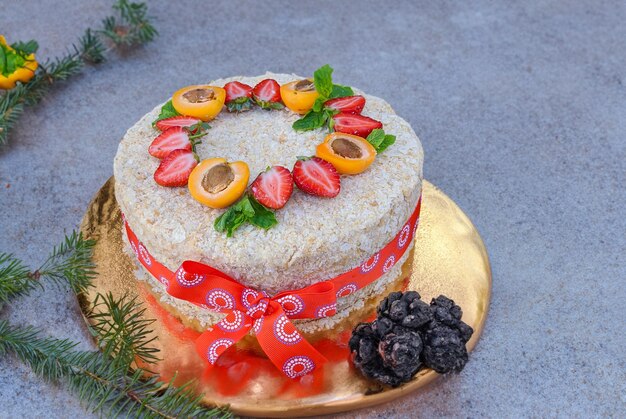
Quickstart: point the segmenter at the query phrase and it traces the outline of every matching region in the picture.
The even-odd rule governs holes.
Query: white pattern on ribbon
[[[282,307],[287,316],[292,316],[296,315],[300,313],[304,310],[305,306],[304,302],[300,296],[294,295],[286,295],[281,297],[276,300]]]
[[[205,300],[210,309],[214,311],[219,312],[223,309],[229,310],[235,308],[235,300],[233,296],[227,291],[222,289],[216,288],[207,293]]]
[[[289,324],[289,320],[285,314],[280,314],[282,315],[278,316],[274,323],[273,331],[275,336],[277,340],[286,345],[293,345],[298,343],[302,341],[302,337],[299,333],[295,328],[293,332],[289,333],[285,331],[285,327]]]
[[[336,303],[332,303],[320,307],[317,309],[315,314],[316,318],[327,317],[334,315],[336,312]]]
[[[211,344],[207,350],[207,357],[209,362],[213,365],[217,360],[222,353],[232,345],[236,342],[232,339],[226,338],[219,338]],[[223,350],[218,352],[219,348],[224,348]]]
[[[380,253],[378,253],[366,261],[361,265],[361,271],[362,273],[366,273],[370,271],[375,267],[378,262],[380,255]]]
[[[184,287],[193,287],[198,285],[204,281],[205,277],[206,276],[195,273],[191,274],[190,273],[186,273],[184,269],[180,267],[175,274],[176,279],[179,284]]]
[[[290,358],[284,363],[282,369],[285,374],[290,378],[296,378],[307,374],[315,369],[315,364],[311,358],[302,355],[298,355]],[[299,370],[295,369],[300,366]]]

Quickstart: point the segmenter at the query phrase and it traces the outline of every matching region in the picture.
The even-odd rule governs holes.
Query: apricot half
[[[175,92],[172,98],[172,103],[176,111],[183,115],[195,117],[205,121],[209,121],[219,114],[224,104],[226,94],[224,88],[206,85],[193,85],[182,88]]]
[[[229,163],[225,158],[211,158],[202,161],[196,166],[189,176],[188,185],[190,193],[194,199],[207,206],[213,208],[224,208],[232,204],[242,196],[246,189],[249,178],[249,167],[245,162],[239,161]]]
[[[364,138],[354,135],[336,132],[327,135],[323,143],[318,145],[316,151],[317,156],[331,163],[340,174],[344,174],[351,175],[360,173],[366,170],[374,160],[377,154],[375,148]]]
[[[315,101],[319,95],[315,88],[314,81],[307,79],[301,79],[282,85],[280,89],[282,101],[292,111],[299,114],[306,114],[313,106]]]

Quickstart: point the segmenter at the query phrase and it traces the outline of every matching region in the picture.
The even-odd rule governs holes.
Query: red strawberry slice
[[[172,187],[179,186],[183,186],[187,185],[189,175],[198,163],[194,154],[191,150],[179,149],[171,152],[163,159],[154,174],[154,179],[159,185]]]
[[[224,88],[226,92],[225,101],[227,103],[231,101],[240,98],[245,97],[252,98],[252,87],[246,84],[236,81],[232,81],[225,84]]]
[[[242,112],[251,109],[252,105],[252,87],[246,84],[237,81],[233,81],[225,84],[224,88],[226,92],[226,96],[225,100],[227,108],[230,112]]]
[[[192,150],[192,144],[187,130],[181,127],[173,127],[162,132],[159,136],[155,138],[149,147],[149,154],[160,159],[164,158],[173,151],[179,149],[188,150]]]
[[[293,178],[291,173],[287,168],[280,166],[273,166],[257,176],[257,177],[251,185],[251,190],[254,197],[257,201],[266,207],[274,209],[279,209],[285,206],[293,191]]]
[[[200,119],[194,117],[181,115],[168,118],[157,121],[155,125],[158,130],[163,131],[167,130],[169,128],[176,127],[191,128],[195,126],[202,123]]]
[[[296,162],[293,169],[293,177],[297,187],[304,192],[312,195],[331,198],[337,196],[340,191],[340,175],[331,163],[318,157],[313,157],[309,159],[301,159]]]
[[[381,122],[365,116],[345,113],[340,113],[333,116],[333,124],[335,131],[359,136],[365,138],[375,129],[379,129],[383,126]]]
[[[274,79],[265,79],[257,84],[252,91],[255,102],[263,109],[281,109],[285,106],[281,103],[280,86]]]
[[[359,95],[354,96],[350,96],[339,98],[332,99],[325,102],[325,107],[336,110],[342,112],[352,114],[360,114],[365,106],[366,100],[363,96]]]

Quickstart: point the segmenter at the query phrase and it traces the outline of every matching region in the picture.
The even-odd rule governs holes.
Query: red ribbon
[[[166,286],[168,294],[212,311],[225,313],[228,315],[196,339],[196,348],[199,354],[213,365],[225,350],[239,341],[252,330],[262,348],[272,362],[290,378],[296,378],[308,374],[327,360],[300,335],[290,319],[309,319],[333,316],[336,312],[337,298],[344,297],[371,283],[390,270],[406,251],[418,225],[421,202],[420,198],[412,215],[392,241],[380,251],[355,268],[330,280],[323,281],[301,289],[285,291],[271,297],[267,293],[249,288],[219,270],[198,262],[186,261],[174,272],[155,260],[137,238],[125,219],[125,228],[132,248],[141,264],[157,279]]]

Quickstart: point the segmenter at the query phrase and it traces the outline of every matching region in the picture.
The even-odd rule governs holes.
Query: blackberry
[[[422,354],[422,359],[425,365],[439,373],[443,374],[451,372],[460,372],[464,367],[468,359],[468,354],[463,340],[460,335],[456,330],[444,325],[440,325],[428,329],[424,335],[424,348]]]
[[[412,331],[408,331],[400,334],[390,333],[383,338],[379,343],[378,350],[384,365],[391,369],[396,376],[403,382],[409,381],[414,374],[416,373],[420,366],[420,354],[422,351],[422,339],[418,333]]]
[[[432,300],[430,305],[433,315],[433,319],[423,330],[424,349],[422,355],[422,360],[426,366],[432,368],[438,373],[459,372],[463,369],[468,359],[468,353],[465,345],[473,333],[473,328],[461,321],[462,309],[450,299],[442,295]]]
[[[420,300],[420,294],[414,291],[409,291],[405,293],[396,292],[389,294],[379,305],[377,309],[377,313],[379,317],[383,316],[400,325],[414,329],[418,329],[427,323],[432,319],[432,312],[430,306],[424,302]]]
[[[371,323],[361,323],[354,329],[349,344],[355,366],[367,377],[394,387],[410,380],[422,366],[430,367],[439,373],[458,372],[462,370],[469,358],[465,345],[474,331],[470,326],[461,321],[462,309],[446,296],[440,296],[432,300],[430,305],[422,301],[419,293],[412,291],[391,293],[377,306],[377,318]]]

